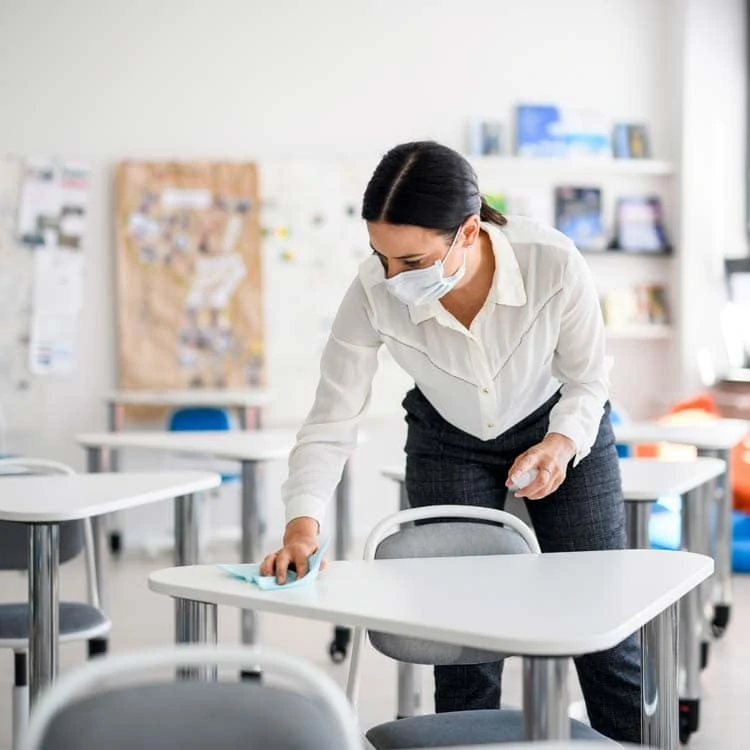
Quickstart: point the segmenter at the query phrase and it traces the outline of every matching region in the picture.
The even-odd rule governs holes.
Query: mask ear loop
[[[443,265],[456,245],[457,242],[461,234],[464,224],[462,223],[457,232],[453,240],[449,249],[444,257],[441,261]]]

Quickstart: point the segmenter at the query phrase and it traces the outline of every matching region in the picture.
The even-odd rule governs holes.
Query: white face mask
[[[403,303],[409,305],[422,305],[439,299],[452,290],[465,274],[466,251],[461,264],[453,275],[446,277],[443,272],[445,262],[456,244],[463,228],[463,224],[459,229],[445,257],[426,268],[404,271],[390,278],[385,281],[386,288],[390,294]]]

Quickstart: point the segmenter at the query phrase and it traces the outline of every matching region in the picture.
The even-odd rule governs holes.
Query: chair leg
[[[108,638],[93,638],[88,641],[88,658],[91,659],[101,655],[105,655],[108,651]]]
[[[20,747],[21,733],[28,720],[29,706],[28,667],[27,654],[23,652],[14,652],[14,683],[12,697],[12,713],[13,749],[18,750]]]

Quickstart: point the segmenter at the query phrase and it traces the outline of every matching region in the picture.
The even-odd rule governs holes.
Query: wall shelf
[[[473,156],[467,158],[476,169],[533,175],[548,175],[556,178],[566,176],[577,178],[584,176],[671,176],[676,173],[675,166],[672,162],[664,160],[646,159],[584,158],[535,158],[497,155],[499,156]]]
[[[673,329],[671,325],[649,324],[633,324],[625,326],[619,326],[606,327],[606,334],[608,339],[617,340],[665,340],[671,338],[673,334]]]
[[[658,259],[669,259],[674,257],[674,253],[661,251],[656,252],[645,250],[638,250],[626,251],[618,249],[608,249],[603,251],[578,249],[586,258],[594,256],[615,257],[639,257],[637,258],[648,257]]]

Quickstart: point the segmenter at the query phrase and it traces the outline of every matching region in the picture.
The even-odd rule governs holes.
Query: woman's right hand
[[[260,572],[263,576],[275,575],[278,583],[282,584],[286,583],[288,570],[293,565],[299,579],[308,573],[308,559],[318,548],[317,536],[319,528],[318,523],[315,519],[308,517],[301,517],[292,520],[287,524],[281,549],[265,557],[261,565]],[[326,564],[324,560],[322,567]]]

